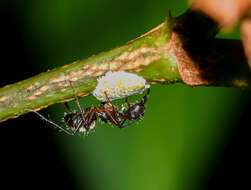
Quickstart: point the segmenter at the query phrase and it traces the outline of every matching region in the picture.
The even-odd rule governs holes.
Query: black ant
[[[147,89],[147,92],[140,102],[136,102],[132,104],[128,103],[128,98],[126,98],[126,102],[127,106],[123,105],[120,112],[112,103],[106,94],[107,102],[102,102],[99,107],[90,107],[85,110],[83,110],[80,104],[74,88],[70,81],[70,84],[74,92],[75,99],[79,110],[78,112],[73,112],[69,106],[68,103],[64,103],[67,109],[68,113],[64,115],[63,120],[66,125],[71,128],[72,132],[70,132],[65,129],[49,119],[45,117],[38,112],[33,110],[28,110],[35,113],[43,119],[57,128],[69,135],[74,136],[78,132],[88,132],[94,128],[97,117],[104,123],[110,123],[115,125],[121,128],[127,127],[135,122],[139,120],[144,116],[145,108],[145,104],[149,96],[150,92],[150,88]],[[130,122],[125,123],[127,119]]]

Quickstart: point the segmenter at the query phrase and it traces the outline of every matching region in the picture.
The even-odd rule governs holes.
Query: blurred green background
[[[215,166],[223,152],[226,145],[234,129],[235,125],[249,95],[247,91],[238,89],[206,87],[191,88],[181,84],[172,85],[152,85],[150,98],[147,104],[147,110],[144,118],[141,122],[122,130],[98,122],[95,132],[86,137],[67,137],[56,130],[51,129],[63,160],[78,189],[113,190],[163,190],[167,189],[172,190],[204,189]],[[170,9],[173,16],[178,16],[187,10],[188,5],[186,0],[137,0],[62,0],[2,1],[2,5],[11,7],[20,20],[23,30],[24,39],[35,65],[37,73],[81,59],[86,58],[94,54],[111,49],[139,36],[161,23],[168,15]],[[59,122],[65,110],[63,105],[58,104],[48,108],[50,115]],[[98,105],[99,102],[92,97],[80,99],[83,107]],[[239,38],[238,28],[237,31],[227,35],[221,34],[220,37]],[[70,104],[76,108],[74,101]]]

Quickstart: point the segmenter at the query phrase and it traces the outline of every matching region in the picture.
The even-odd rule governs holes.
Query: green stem
[[[125,45],[97,55],[91,56],[90,58],[72,63],[35,76],[31,78],[24,80],[14,84],[8,85],[0,89],[0,121],[3,121],[9,118],[15,117],[27,112],[28,109],[33,109],[38,110],[52,104],[71,100],[73,96],[73,91],[69,84],[69,80],[71,81],[79,96],[87,96],[95,89],[97,77],[104,75],[108,71],[123,71],[133,72],[145,78],[150,83],[171,83],[181,81],[174,55],[168,51],[170,38],[170,25],[173,21],[169,20],[162,24],[150,33],[126,44]]]
[[[125,71],[135,73],[145,78],[149,83],[153,84],[157,83],[166,84],[177,82],[182,82],[190,86],[209,85],[240,87],[250,87],[251,81],[250,72],[246,66],[246,60],[244,56],[243,51],[240,47],[240,41],[222,40],[208,40],[207,36],[205,33],[207,26],[210,34],[215,32],[215,25],[202,22],[205,27],[196,28],[197,34],[200,28],[204,28],[199,39],[191,35],[192,31],[186,32],[186,27],[191,28],[190,22],[195,25],[201,20],[193,22],[194,16],[191,12],[187,13],[175,19],[170,16],[166,21],[147,33],[134,40],[131,41],[120,47],[115,48],[107,52],[101,53],[84,60],[78,61],[72,63],[35,76],[25,80],[0,88],[0,122],[12,118],[16,117],[27,112],[31,109],[39,110],[52,104],[71,100],[73,96],[73,91],[69,83],[71,81],[79,96],[87,96],[94,90],[97,83],[97,78],[103,75],[108,71]],[[236,48],[238,46],[238,51],[233,51],[230,47]],[[225,72],[221,72],[223,68]]]

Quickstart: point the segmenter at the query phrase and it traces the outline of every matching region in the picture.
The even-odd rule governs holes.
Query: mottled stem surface
[[[169,17],[161,24],[145,34],[136,39],[129,42],[124,45],[80,61],[76,61],[71,64],[60,67],[47,72],[42,73],[28,79],[0,88],[0,122],[12,118],[16,117],[27,112],[31,109],[39,110],[52,104],[71,100],[73,96],[73,91],[70,85],[69,80],[73,84],[79,96],[87,96],[94,90],[97,83],[97,78],[103,75],[108,71],[125,71],[135,73],[145,78],[151,84],[159,83],[164,84],[169,84],[177,82],[181,82],[190,86],[206,85],[209,86],[224,86],[248,88],[251,84],[250,71],[247,66],[245,57],[239,40],[225,40],[213,39],[218,30],[215,24],[200,14],[189,11],[177,18]]]

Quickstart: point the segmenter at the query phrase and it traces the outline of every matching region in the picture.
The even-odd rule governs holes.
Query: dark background
[[[30,113],[18,118],[9,120],[0,124],[0,161],[1,183],[2,189],[11,189],[15,187],[33,189],[41,188],[100,189],[190,189],[213,189],[217,188],[226,189],[231,188],[241,189],[248,185],[247,169],[250,165],[249,147],[250,107],[250,92],[238,89],[211,88],[201,87],[193,89],[182,85],[174,85],[174,87],[157,86],[153,88],[146,118],[133,129],[129,128],[126,132],[103,127],[99,123],[96,133],[88,137],[69,137],[61,134]],[[176,17],[186,10],[186,1],[166,2],[161,6],[161,1],[121,1],[115,2],[109,1],[81,2],[76,0],[71,3],[66,1],[25,1],[0,1],[1,30],[0,35],[1,52],[0,87],[32,76],[48,69],[68,63],[114,47],[140,35],[158,24],[167,16],[169,7]],[[63,108],[60,104],[46,110],[55,118],[59,119],[63,114]],[[238,32],[226,36],[238,37]],[[88,102],[96,101],[89,97]],[[174,173],[181,167],[180,173]],[[77,6],[83,6],[83,11]],[[49,113],[43,110],[44,115]],[[178,181],[172,184],[171,180]],[[173,128],[178,129],[172,133]],[[72,4],[72,9],[67,9]],[[166,131],[161,131],[164,126]]]

